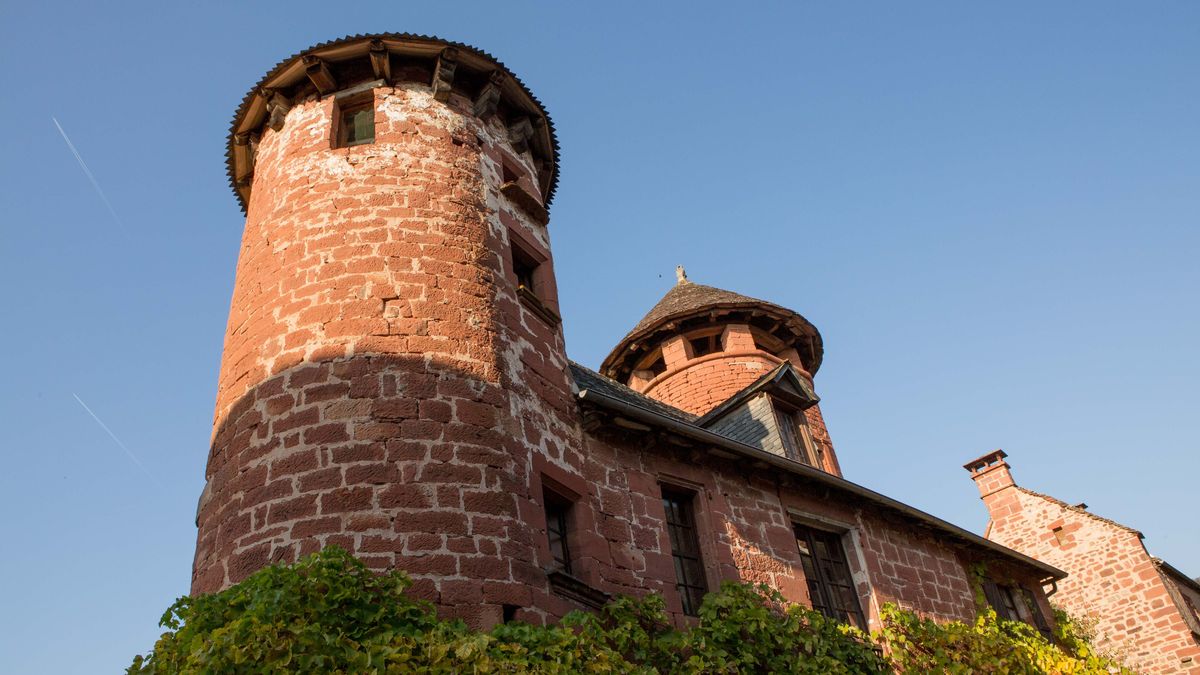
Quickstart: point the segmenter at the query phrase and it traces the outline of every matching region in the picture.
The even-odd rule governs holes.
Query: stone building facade
[[[1004,452],[997,450],[965,465],[978,487],[990,517],[985,537],[1067,571],[1070,576],[1058,582],[1053,600],[1074,615],[1095,620],[1098,646],[1125,658],[1130,666],[1147,673],[1185,673],[1200,675],[1200,583],[1147,552],[1141,532],[1088,511],[1086,504],[1070,504],[1016,485]]]
[[[198,507],[193,592],[219,591],[271,562],[288,562],[333,543],[351,551],[376,570],[403,569],[415,579],[413,592],[481,628],[514,618],[538,622],[601,603],[614,594],[660,592],[678,617],[694,613],[703,593],[727,579],[769,583],[787,597],[863,627],[876,626],[881,604],[892,601],[941,619],[969,619],[976,612],[972,570],[987,568],[986,583],[1016,598],[1022,617],[1045,629],[1050,614],[1042,584],[1064,577],[1062,571],[844,479],[813,388],[823,351],[820,334],[803,316],[777,305],[691,282],[684,277],[611,353],[598,373],[566,359],[547,224],[560,157],[553,127],[540,102],[496,59],[474,48],[425,36],[386,34],[350,37],[315,46],[280,63],[250,92],[235,114],[228,152],[230,181],[247,214],[223,355],[206,486]]]

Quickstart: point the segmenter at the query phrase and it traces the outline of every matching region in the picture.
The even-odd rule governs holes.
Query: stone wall
[[[505,166],[536,199],[530,155],[513,152],[504,125],[495,117],[486,123],[470,114],[471,102],[454,94],[444,105],[423,84],[375,88],[375,143],[344,148],[331,147],[333,97],[295,104],[279,132],[265,130],[259,149],[224,351],[206,486],[199,510],[193,592],[209,592],[234,583],[268,562],[290,560],[328,544],[341,544],[378,569],[403,568],[417,576],[415,591],[482,626],[500,618],[478,612],[506,603],[528,605],[530,586],[546,583],[536,563],[531,525],[518,514],[530,504],[529,473],[535,456],[562,463],[579,445],[560,329],[518,295],[509,249],[511,237],[543,257],[538,293],[551,311],[557,308],[547,230],[501,194]]]
[[[576,502],[572,533],[579,550],[575,575],[597,588],[610,593],[663,593],[672,612],[681,613],[662,503],[662,485],[694,491],[698,528],[709,588],[716,588],[723,579],[769,584],[793,601],[810,604],[793,529],[800,522],[841,533],[862,609],[872,628],[878,627],[879,607],[890,601],[942,620],[974,618],[976,608],[968,568],[977,561],[992,561],[1000,579],[1029,587],[1041,600],[1044,615],[1049,616],[1036,570],[994,561],[990,554],[948,543],[945,538],[883,510],[768,470],[749,470],[738,460],[725,460],[648,439],[637,433],[621,433],[608,428],[587,435],[581,474],[572,476],[583,496]],[[550,595],[551,615],[570,609],[570,604]],[[539,537],[544,559],[548,559],[548,546]],[[538,515],[538,527],[544,528],[544,517]]]
[[[1171,595],[1137,531],[1062,502],[1014,485],[1008,464],[1001,459],[974,474],[991,517],[987,535],[992,540],[1067,571],[1070,576],[1059,582],[1053,601],[1077,617],[1092,617],[1097,621],[1098,647],[1124,657],[1129,665],[1148,673],[1200,673],[1200,645]]]

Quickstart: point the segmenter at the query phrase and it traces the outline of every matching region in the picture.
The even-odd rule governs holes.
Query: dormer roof
[[[820,400],[804,377],[800,376],[792,364],[785,362],[734,395],[724,402],[695,421],[698,426],[709,427],[759,393],[769,393],[772,397],[793,405],[802,410],[817,404]]]

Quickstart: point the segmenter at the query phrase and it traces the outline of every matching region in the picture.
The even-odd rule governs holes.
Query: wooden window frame
[[[553,568],[566,574],[573,575],[572,558],[572,514],[575,501],[543,485],[543,510],[546,521],[546,532]],[[555,551],[556,536],[561,548],[561,556]]]
[[[1023,622],[1033,627],[1046,637],[1051,638],[1052,632],[1032,592],[1025,587],[1013,584],[1000,584],[990,579],[983,579],[982,585],[985,597],[989,605],[1000,619]]]
[[[665,484],[661,484],[661,495],[664,512],[664,521],[670,546],[676,582],[675,587],[680,600],[682,612],[688,616],[697,616],[704,596],[709,592],[709,586],[700,536],[697,512],[698,491]]]
[[[333,148],[346,148],[374,144],[377,138],[377,128],[375,118],[376,107],[373,88],[359,91],[349,91],[342,95],[335,95],[335,99],[333,111]],[[349,128],[347,124],[347,116],[364,110],[371,111],[371,135],[369,139],[356,140],[352,142],[348,141]]]
[[[868,630],[868,626],[851,568],[843,533],[819,528],[805,523],[793,522],[793,529],[809,592],[809,598],[813,608],[828,617]],[[845,582],[838,582],[832,579],[834,566],[839,566]],[[817,542],[834,555],[827,555],[819,559]],[[843,589],[848,595],[850,607],[846,607],[846,595],[839,601],[836,589]]]
[[[774,397],[769,397],[771,407],[780,436],[780,441],[788,458],[823,470],[822,458],[810,433],[805,412]]]

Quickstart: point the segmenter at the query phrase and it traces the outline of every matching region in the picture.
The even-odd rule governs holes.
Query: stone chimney
[[[969,471],[979,490],[983,499],[999,491],[1015,485],[1010,470],[1010,466],[1005,460],[1006,454],[1003,450],[997,449],[965,464],[964,468]]]

